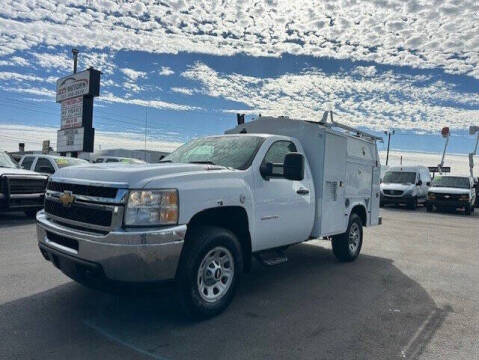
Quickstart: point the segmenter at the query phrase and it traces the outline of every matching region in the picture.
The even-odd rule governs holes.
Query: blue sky
[[[393,149],[432,152],[441,152],[444,141],[439,134],[440,127],[448,125],[452,130],[449,152],[468,153],[472,149],[474,138],[466,133],[470,124],[479,125],[479,32],[478,3],[473,1],[356,1],[352,0],[291,2],[283,1],[229,2],[219,7],[199,2],[173,1],[167,4],[150,1],[88,1],[82,0],[44,1],[41,5],[22,0],[6,1],[0,11],[0,145],[11,150],[22,140],[31,148],[39,147],[42,139],[49,138],[55,143],[55,128],[59,128],[60,106],[54,100],[55,80],[72,72],[71,47],[80,48],[80,70],[92,65],[102,71],[101,96],[95,100],[94,125],[97,131],[96,147],[142,147],[147,117],[148,147],[154,149],[166,148],[199,136],[221,133],[236,124],[235,112],[245,112],[249,120],[258,115],[282,115],[310,120],[319,119],[325,109],[334,108],[336,120],[380,134],[386,129],[396,129],[391,145]]]

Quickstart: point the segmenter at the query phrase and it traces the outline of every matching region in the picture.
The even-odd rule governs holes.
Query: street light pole
[[[386,166],[388,165],[389,153],[390,149],[390,145],[391,135],[393,135],[395,134],[395,130],[390,130],[388,131],[384,131],[384,134],[387,135],[388,135],[388,139],[387,152],[386,162]]]

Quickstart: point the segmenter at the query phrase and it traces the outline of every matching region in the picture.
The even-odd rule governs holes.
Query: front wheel
[[[426,208],[427,212],[432,212],[433,210],[433,205],[429,204],[426,204]]]
[[[204,226],[193,230],[187,237],[187,241],[180,262],[176,277],[176,285],[180,303],[187,316],[198,319],[211,317],[219,314],[232,302],[237,285],[239,276],[243,268],[243,263],[240,243],[237,238],[231,231],[221,228],[209,226]]]
[[[417,197],[415,197],[411,199],[408,204],[408,208],[412,210],[416,210],[418,202]]]
[[[465,208],[464,212],[466,216],[472,215],[471,214],[472,212],[471,205],[467,205]]]
[[[357,214],[353,213],[350,217],[347,229],[345,233],[333,236],[332,243],[333,252],[336,257],[340,261],[345,262],[349,262],[355,260],[358,256],[360,252],[362,245],[363,237],[362,220]]]

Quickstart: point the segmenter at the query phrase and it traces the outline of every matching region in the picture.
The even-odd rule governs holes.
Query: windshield
[[[465,177],[443,176],[437,176],[433,179],[432,184],[432,186],[437,187],[445,187],[460,188],[469,189],[470,187],[470,183],[469,178]]]
[[[84,165],[89,163],[85,160],[73,158],[68,158],[58,157],[60,158],[55,158],[54,160],[58,167],[58,168],[69,167],[67,166]]]
[[[4,152],[0,152],[0,167],[9,168],[17,168],[17,166],[15,163],[8,154]]]
[[[203,163],[214,164],[242,170],[248,168],[256,152],[263,141],[262,137],[238,135],[240,136],[230,136],[203,138],[194,140],[182,146],[164,158],[159,162],[196,163]]]
[[[391,171],[390,171],[387,171],[384,176],[383,181],[383,183],[393,183],[408,184],[412,184],[416,182],[416,173],[414,172]]]

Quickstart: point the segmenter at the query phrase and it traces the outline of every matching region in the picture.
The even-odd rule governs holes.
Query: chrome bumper
[[[153,230],[149,229],[128,231],[124,230],[112,231],[105,235],[97,233],[81,231],[61,225],[48,219],[43,209],[37,215],[37,237],[40,248],[50,248],[56,252],[81,261],[97,264],[101,267],[106,278],[114,281],[137,282],[148,282],[174,279],[183,245],[187,227],[182,225],[167,227]],[[48,232],[77,241],[77,249],[56,242],[48,238]]]

